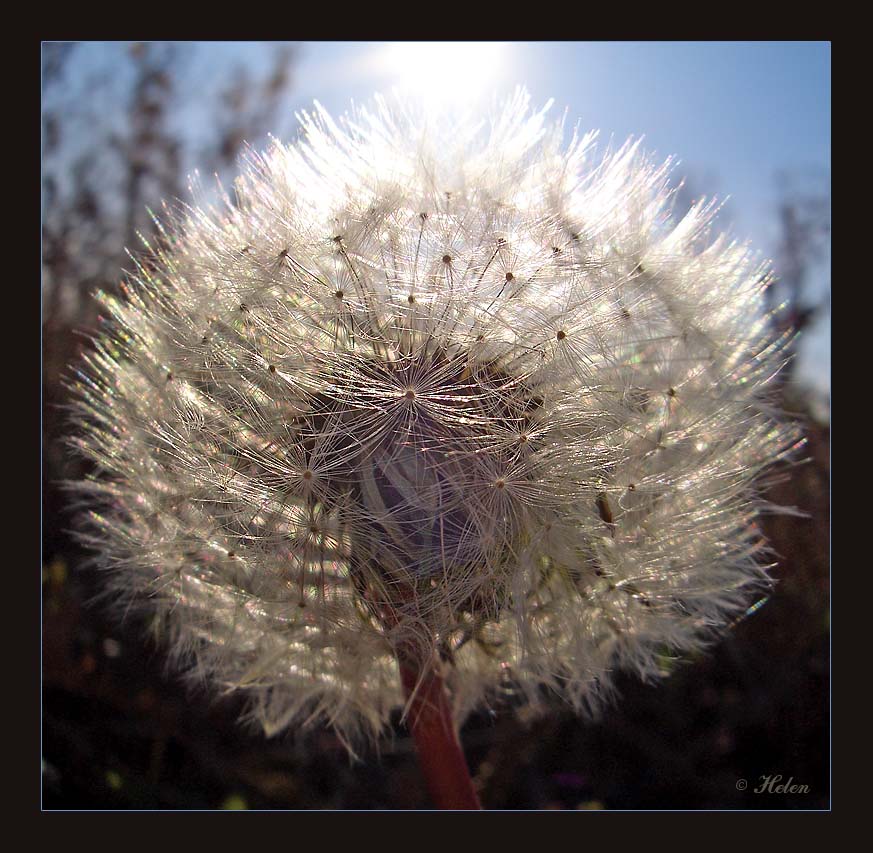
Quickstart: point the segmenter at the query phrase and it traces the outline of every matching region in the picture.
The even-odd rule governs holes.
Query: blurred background
[[[785,469],[767,497],[809,516],[769,516],[763,521],[779,563],[774,594],[708,655],[686,661],[660,686],[621,680],[621,701],[595,722],[578,719],[557,703],[547,716],[530,720],[507,709],[470,719],[462,738],[485,807],[499,809],[828,808],[829,800],[830,43],[678,43],[469,43],[156,43],[94,42],[42,44],[43,620],[43,808],[218,809],[388,809],[429,807],[410,739],[403,729],[353,764],[329,730],[269,740],[238,726],[236,700],[187,692],[133,619],[121,624],[90,601],[101,586],[69,532],[72,510],[58,482],[85,474],[61,443],[69,430],[62,377],[96,325],[95,290],[115,290],[132,253],[157,237],[148,209],[160,213],[162,200],[188,199],[188,176],[196,169],[230,187],[244,146],[262,149],[269,135],[292,141],[297,134],[295,113],[319,101],[335,115],[392,87],[433,102],[484,108],[522,83],[537,107],[554,97],[553,114],[601,131],[600,146],[643,134],[648,152],[679,160],[674,170],[679,215],[701,195],[725,200],[717,224],[770,257],[779,279],[769,292],[774,327],[799,329],[795,357],[778,383],[787,408],[803,420],[808,438],[806,462]],[[755,792],[766,776],[807,790]]]

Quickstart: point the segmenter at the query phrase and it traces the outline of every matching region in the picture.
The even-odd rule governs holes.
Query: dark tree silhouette
[[[812,293],[810,286],[814,270],[827,259],[830,246],[830,201],[829,174],[822,172],[803,172],[783,173],[777,176],[779,195],[777,214],[779,235],[775,258],[777,279],[767,291],[770,309],[773,313],[774,322],[780,331],[803,332],[829,308],[829,290],[817,295]],[[786,368],[786,380],[796,363],[794,359]]]

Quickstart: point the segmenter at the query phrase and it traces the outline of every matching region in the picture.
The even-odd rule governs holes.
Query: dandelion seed
[[[509,691],[534,704],[542,687],[554,689],[583,711],[610,694],[611,675],[622,668],[655,678],[666,648],[677,654],[700,648],[741,613],[766,583],[765,546],[756,527],[756,480],[795,440],[767,397],[785,342],[772,340],[765,318],[766,271],[746,248],[708,234],[714,208],[699,201],[680,222],[669,221],[668,167],[651,163],[632,142],[597,160],[593,134],[564,136],[519,92],[489,125],[426,122],[380,98],[345,124],[333,122],[321,108],[303,119],[303,141],[252,157],[237,183],[239,203],[220,212],[194,207],[179,214],[173,242],[118,295],[99,297],[109,317],[76,384],[82,437],[73,442],[101,471],[81,488],[99,504],[82,538],[96,550],[118,600],[155,616],[178,664],[191,675],[248,695],[252,716],[270,733],[327,719],[350,744],[361,734],[376,735],[409,699],[396,675],[397,660],[415,660],[445,679],[456,721]]]

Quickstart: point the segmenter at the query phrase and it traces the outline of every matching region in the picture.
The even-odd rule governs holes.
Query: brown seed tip
[[[308,481],[312,479],[313,475],[313,473],[311,470],[307,469],[307,470],[303,472],[303,479]]]
[[[512,272],[506,272],[505,276],[505,280],[508,282],[512,281],[514,278],[514,276]]]
[[[277,369],[275,365],[271,364],[269,366],[269,371],[274,374],[275,374]]]
[[[561,330],[557,332],[556,337],[558,341],[564,340],[567,336],[565,331]]]
[[[447,265],[451,263],[452,262],[452,258],[450,255],[446,254],[442,257],[442,262]]]
[[[405,398],[411,400],[415,399],[416,395],[415,391],[412,389],[410,389],[405,392]]]
[[[415,299],[414,295],[410,294],[409,294],[407,298],[407,300],[409,304],[413,304],[415,303]]]

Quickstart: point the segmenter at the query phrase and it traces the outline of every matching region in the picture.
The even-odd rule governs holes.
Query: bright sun
[[[392,85],[405,92],[423,97],[431,101],[450,102],[470,102],[485,92],[488,87],[496,84],[502,70],[507,51],[507,44],[494,42],[416,42],[387,44],[380,52],[379,64],[384,72],[392,78]]]

